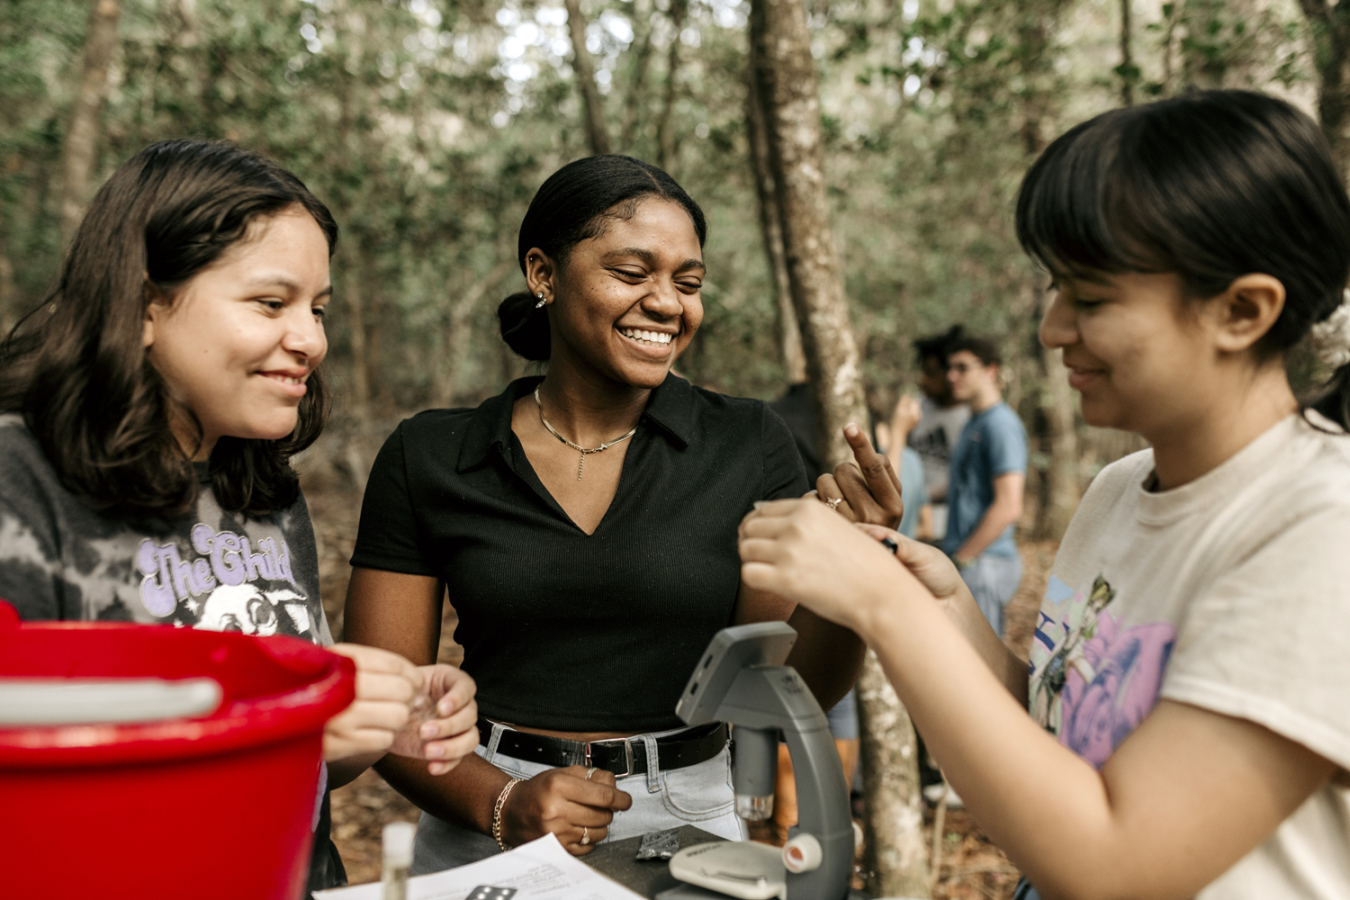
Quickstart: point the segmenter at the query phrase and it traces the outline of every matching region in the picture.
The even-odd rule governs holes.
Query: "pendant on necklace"
[[[539,389],[537,385],[533,394],[539,413],[541,424],[555,437],[564,444],[580,452],[577,480],[582,480],[585,458],[587,454],[601,452],[616,444],[626,441],[634,435],[637,429],[636,425],[624,435],[611,441],[604,443],[594,448],[584,448],[566,438],[555,429],[548,421],[544,415],[539,393]]]

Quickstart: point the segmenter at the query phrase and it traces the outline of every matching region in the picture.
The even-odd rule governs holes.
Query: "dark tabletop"
[[[599,872],[647,898],[654,898],[657,893],[681,885],[669,872],[669,861],[660,859],[639,861],[635,856],[642,837],[633,838],[601,844],[595,851],[580,859]],[[680,849],[699,844],[724,839],[691,825],[680,827]]]
[[[635,856],[642,838],[639,836],[598,846],[596,850],[581,859],[597,871],[641,895],[652,900],[661,892],[683,886],[690,897],[718,897],[722,896],[683,884],[669,874],[669,860],[638,861]],[[680,849],[700,844],[724,839],[691,825],[680,827]],[[870,900],[870,895],[859,891],[850,891],[849,900]]]

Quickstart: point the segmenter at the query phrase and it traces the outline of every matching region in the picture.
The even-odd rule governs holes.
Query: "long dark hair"
[[[562,268],[571,249],[582,241],[602,235],[609,219],[631,219],[643,199],[654,197],[678,203],[690,214],[701,248],[706,240],[707,223],[700,207],[665,171],[645,162],[628,156],[604,155],[582,158],[566,165],[549,177],[536,193],[522,223],[518,240],[518,262],[525,273],[527,252],[536,246]],[[513,351],[529,360],[545,361],[551,355],[549,322],[545,310],[536,308],[536,299],[526,291],[508,296],[497,309],[502,335]]]
[[[187,511],[198,497],[197,472],[170,428],[170,401],[163,381],[149,361],[141,342],[147,305],[152,295],[169,296],[243,237],[253,222],[295,207],[303,208],[325,232],[331,257],[339,231],[328,209],[291,173],[267,159],[229,143],[176,140],[152,144],[124,163],[98,192],[67,251],[57,284],[0,344],[0,410],[20,411],[65,486],[92,507],[132,518],[167,517]],[[282,440],[219,439],[208,463],[214,495],[224,508],[258,516],[288,506],[299,497],[298,479],[288,460],[319,437],[328,411],[320,372],[311,373],[295,431]]]
[[[1222,293],[1237,277],[1258,271],[1279,279],[1287,296],[1281,315],[1255,348],[1259,358],[1281,357],[1340,305],[1350,272],[1350,200],[1320,129],[1310,118],[1282,100],[1246,91],[1207,91],[1104,114],[1078,125],[1052,143],[1026,174],[1017,203],[1017,232],[1024,250],[1051,272],[1073,277],[1130,272],[1179,274],[1190,296],[1203,299]],[[1350,366],[1341,366],[1308,405],[1344,426],[1350,425]]]

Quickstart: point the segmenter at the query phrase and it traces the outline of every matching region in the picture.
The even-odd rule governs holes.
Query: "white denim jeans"
[[[619,840],[690,824],[729,840],[745,840],[745,824],[735,815],[729,749],[701,763],[667,771],[659,768],[656,739],[675,732],[669,731],[637,736],[645,740],[648,772],[619,778],[616,786],[632,796],[633,804],[629,810],[616,812],[604,842]],[[411,874],[425,874],[474,862],[501,852],[491,836],[443,820],[424,812],[419,820]],[[495,751],[503,726],[495,725],[487,745],[476,748],[478,755],[513,777],[529,778],[553,767],[544,764],[518,759]]]

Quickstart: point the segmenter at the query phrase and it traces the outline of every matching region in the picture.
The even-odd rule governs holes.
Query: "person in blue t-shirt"
[[[952,558],[984,615],[997,633],[1003,634],[1003,610],[1021,582],[1022,566],[1013,538],[1014,524],[1021,514],[1027,457],[1027,434],[1018,416],[1002,399],[999,383],[1001,356],[995,343],[978,337],[961,337],[948,346],[948,377],[954,400],[968,404],[972,413],[952,454],[948,494],[948,526],[941,548]]]

